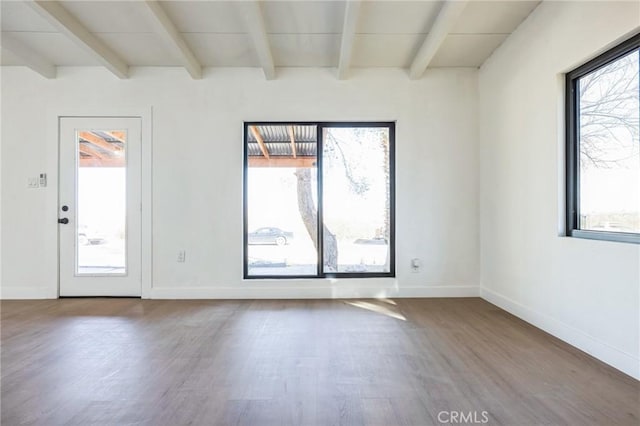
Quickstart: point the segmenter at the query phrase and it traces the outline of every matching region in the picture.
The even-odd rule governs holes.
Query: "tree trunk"
[[[311,168],[297,168],[295,174],[297,178],[297,195],[299,212],[308,233],[316,247],[318,247],[317,222],[318,224],[317,210],[312,196],[311,175]],[[323,243],[324,247],[324,270],[327,272],[337,271],[337,259],[338,253],[336,236],[324,225],[324,239]]]
[[[338,272],[337,264],[338,266],[338,255],[337,240],[335,235],[325,226],[323,227],[324,235],[323,247],[324,257],[324,272]]]

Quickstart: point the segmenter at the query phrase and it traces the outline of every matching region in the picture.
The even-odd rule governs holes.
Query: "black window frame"
[[[396,121],[357,121],[349,122],[341,121],[337,122],[325,121],[245,121],[243,133],[243,279],[248,280],[312,279],[343,278],[396,278],[396,272],[395,264],[396,258],[396,241],[395,210],[396,198],[395,171]],[[248,137],[249,127],[260,125],[298,125],[317,126],[317,210],[318,224],[317,270],[315,275],[249,275],[248,250],[248,168]],[[324,272],[324,254],[323,245],[324,235],[322,223],[323,203],[322,181],[323,163],[323,128],[360,127],[367,128],[380,127],[389,128],[389,187],[390,192],[389,243],[389,272]]]
[[[566,236],[589,239],[640,244],[640,233],[612,232],[580,229],[579,212],[580,191],[579,132],[579,96],[578,83],[581,78],[603,67],[640,48],[640,33],[630,38],[566,74],[565,81],[565,119],[566,133],[565,137],[566,147]]]

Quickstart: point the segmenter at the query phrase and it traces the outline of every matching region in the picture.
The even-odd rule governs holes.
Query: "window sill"
[[[252,281],[261,280],[265,281],[276,280],[298,280],[321,281],[325,281],[330,282],[343,279],[361,279],[382,278],[391,279],[395,278],[395,273],[334,273],[330,274],[328,273],[322,276],[314,275],[306,275],[302,276],[288,275],[281,276],[275,275],[244,275],[243,280]]]
[[[640,234],[632,233],[609,232],[603,231],[575,230],[572,230],[569,236],[571,237],[595,240],[636,244],[640,244]]]

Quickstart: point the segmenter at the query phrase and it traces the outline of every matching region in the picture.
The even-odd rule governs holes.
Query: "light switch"
[[[31,189],[38,188],[39,186],[39,178],[37,177],[29,177],[28,180],[27,186]]]

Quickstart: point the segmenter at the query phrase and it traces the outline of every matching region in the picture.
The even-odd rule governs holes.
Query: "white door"
[[[66,117],[60,119],[59,200],[58,204],[60,296],[141,296],[141,118]]]

